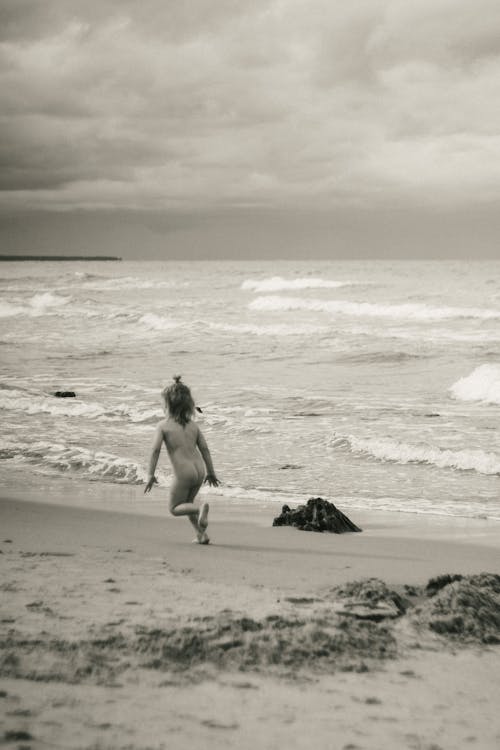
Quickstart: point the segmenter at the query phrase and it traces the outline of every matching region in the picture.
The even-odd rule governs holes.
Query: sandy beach
[[[10,495],[1,501],[1,693],[1,732],[6,746],[20,748],[122,748],[147,749],[200,747],[293,748],[317,747],[362,749],[395,748],[455,749],[460,747],[497,748],[499,743],[500,650],[498,620],[498,579],[476,576],[481,573],[500,574],[500,526],[482,521],[363,512],[350,515],[363,527],[363,534],[317,534],[271,526],[276,506],[250,513],[243,507],[211,503],[211,546],[192,545],[188,524],[168,516],[162,506],[141,500],[136,489],[123,512],[57,503],[47,504]],[[447,574],[466,576],[431,594],[425,589],[428,579]],[[464,604],[471,617],[449,629],[446,608]]]
[[[212,0],[128,2],[9,0],[1,4],[0,353],[0,750],[500,750],[500,108],[498,102],[500,2],[376,0],[358,3]]]

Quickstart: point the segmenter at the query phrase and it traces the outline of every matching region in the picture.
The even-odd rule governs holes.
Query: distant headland
[[[55,255],[4,255],[0,254],[0,262],[3,261],[121,261],[122,257],[110,256],[77,256]]]

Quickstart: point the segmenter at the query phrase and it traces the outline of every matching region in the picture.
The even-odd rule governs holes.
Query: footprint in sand
[[[27,709],[15,709],[15,710],[7,712],[6,715],[9,716],[29,717],[33,715],[31,710]]]
[[[235,723],[227,724],[222,723],[212,719],[207,719],[200,722],[203,726],[205,726],[213,729],[234,730],[239,728],[239,724]]]
[[[29,732],[20,730],[21,731],[11,730],[5,732],[4,737],[4,742],[13,742],[17,741],[30,740],[34,739],[32,735]]]

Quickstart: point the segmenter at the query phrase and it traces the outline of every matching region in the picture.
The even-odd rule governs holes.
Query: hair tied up
[[[195,410],[195,405],[189,387],[181,382],[181,376],[177,375],[173,377],[174,382],[161,393],[168,409],[169,416],[175,421],[184,426],[189,422],[192,417]]]

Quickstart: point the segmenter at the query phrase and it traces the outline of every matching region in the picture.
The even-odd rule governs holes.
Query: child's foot
[[[206,531],[208,524],[208,520],[209,504],[205,502],[201,507],[198,518],[198,526],[202,535]]]
[[[193,543],[199,544],[206,545],[210,544],[210,540],[205,531],[202,533],[198,533],[197,537],[193,540]]]

